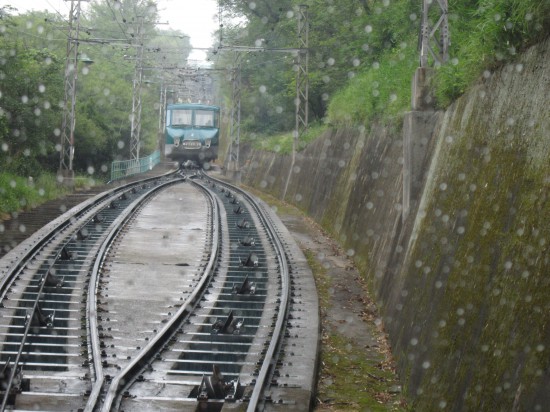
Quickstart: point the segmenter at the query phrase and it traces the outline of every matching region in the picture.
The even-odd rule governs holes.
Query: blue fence
[[[156,165],[160,162],[160,151],[158,150],[148,156],[134,160],[130,160],[118,161],[112,162],[111,169],[111,181],[123,178],[136,174],[145,172],[152,169]]]

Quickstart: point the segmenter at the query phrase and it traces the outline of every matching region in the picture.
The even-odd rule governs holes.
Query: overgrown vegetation
[[[8,173],[0,173],[0,220],[6,217],[12,212],[20,210],[28,210],[46,201],[60,196],[66,193],[68,189],[58,184],[55,176],[51,174],[43,174],[35,179],[31,177],[27,178]]]
[[[280,0],[276,7],[269,1],[242,2],[231,0],[221,0],[226,14],[245,16],[236,26],[224,29],[225,43],[266,47],[266,52],[249,52],[241,65],[244,88],[242,96],[244,118],[243,127],[244,132],[268,135],[286,132],[293,127],[295,84],[294,56],[271,52],[268,49],[296,47],[297,17],[299,5],[307,5],[310,25],[309,42],[310,116],[315,121],[336,124],[363,124],[392,117],[410,108],[410,84],[415,69],[419,64],[418,39],[422,13],[422,0]],[[437,69],[434,81],[438,106],[445,107],[463,93],[467,87],[485,72],[513,59],[518,52],[548,35],[550,24],[550,3],[546,0],[448,0],[451,45],[449,62]],[[267,143],[265,148],[274,149],[285,146],[289,138],[281,136],[276,143]],[[226,66],[232,57],[217,57],[218,64]]]
[[[449,18],[451,45],[449,62],[437,68],[434,83],[438,107],[445,107],[458,97],[478,78],[486,71],[490,71],[499,65],[511,60],[521,50],[548,35],[550,24],[550,3],[543,0],[478,0],[449,0]],[[410,108],[410,82],[418,60],[418,52],[416,48],[419,24],[420,6],[416,1],[414,13],[406,15],[401,1],[380,2],[389,5],[381,13],[372,15],[372,32],[380,30],[393,30],[408,17],[417,23],[407,31],[399,31],[390,48],[379,48],[380,53],[373,53],[370,57],[375,59],[369,67],[354,79],[332,99],[328,111],[328,120],[335,123],[351,122],[360,123],[395,115]],[[391,19],[383,18],[383,14],[402,17]]]
[[[286,132],[269,135],[258,135],[254,133],[244,136],[243,141],[252,143],[255,148],[276,152],[282,154],[288,154],[292,152],[293,142],[295,134],[293,130],[289,132]],[[306,132],[297,141],[298,147],[295,149],[300,150],[317,137],[326,129],[326,125],[317,123],[317,124],[310,125]]]
[[[68,25],[59,14],[44,12],[32,12],[17,14],[17,7],[3,6],[0,10],[0,185],[1,197],[0,213],[5,214],[25,208],[64,192],[56,187],[54,176],[60,163],[61,133],[65,92],[64,79],[68,37],[61,35]],[[173,66],[185,63],[189,50],[189,39],[178,31],[158,29],[155,25],[158,16],[155,3],[148,0],[96,0],[81,13],[77,69],[75,129],[74,133],[75,151],[73,169],[78,176],[74,185],[90,185],[89,180],[100,181],[106,179],[112,160],[130,159],[130,142],[133,83],[137,48],[135,41],[135,31],[139,22],[145,35],[144,65],[162,67],[157,62]],[[160,69],[149,69],[143,73],[145,82],[141,92],[141,135],[140,156],[147,155],[157,149],[160,81],[156,80]],[[85,63],[85,57],[94,61],[91,65]],[[165,79],[169,78],[174,73],[165,73]]]

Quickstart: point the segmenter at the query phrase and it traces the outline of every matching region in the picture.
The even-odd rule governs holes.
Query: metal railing
[[[158,150],[148,156],[138,159],[130,160],[116,161],[112,162],[111,169],[111,175],[110,180],[112,181],[126,177],[136,174],[145,172],[150,170],[156,165],[160,162],[160,151]]]

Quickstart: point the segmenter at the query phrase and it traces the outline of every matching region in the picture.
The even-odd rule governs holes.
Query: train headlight
[[[205,139],[205,146],[206,148],[210,148],[211,144],[211,139]]]

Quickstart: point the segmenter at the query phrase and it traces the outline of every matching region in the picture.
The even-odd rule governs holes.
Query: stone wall
[[[433,136],[419,136],[428,146],[428,157],[423,167],[424,181],[406,219],[401,220],[403,160],[402,118],[393,123],[328,131],[297,155],[286,198],[316,220],[337,239],[358,264],[377,298],[406,390],[415,410],[503,410],[544,410],[550,402],[550,282],[549,276],[550,204],[550,41],[546,41],[518,56],[517,61],[491,73],[487,72],[470,91],[439,116]],[[242,154],[244,182],[281,198],[291,164],[290,157],[248,149]]]

